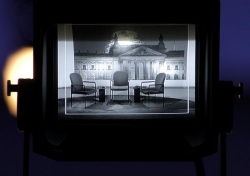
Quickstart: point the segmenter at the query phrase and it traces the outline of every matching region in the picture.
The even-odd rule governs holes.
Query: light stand
[[[220,166],[220,176],[226,176],[227,174],[227,146],[226,141],[227,133],[231,133],[233,126],[233,108],[234,94],[238,95],[238,99],[243,97],[243,83],[239,83],[238,87],[234,87],[232,81],[220,81],[219,84],[219,94],[220,96],[218,105],[222,105],[224,106],[223,110],[222,108],[217,112],[221,112],[218,114],[220,119],[218,124],[219,134],[219,143],[218,150],[219,148]]]
[[[33,102],[32,99],[34,91],[34,87],[33,80],[31,79],[19,79],[17,85],[12,85],[10,80],[7,81],[7,95],[10,96],[12,91],[13,92],[18,92],[17,97],[17,126],[19,131],[24,132],[23,159],[23,176],[29,176],[29,160],[30,138],[31,120],[32,114],[33,116],[32,109],[28,110],[29,104]]]

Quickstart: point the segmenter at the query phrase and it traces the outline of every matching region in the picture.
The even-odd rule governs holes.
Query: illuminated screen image
[[[157,114],[187,114],[195,112],[195,26],[188,24],[80,24],[59,24],[57,27],[58,34],[57,47],[57,62],[58,70],[57,74],[58,86],[58,113],[60,117],[75,116],[88,119],[93,117],[118,118],[120,114],[129,119],[135,118],[133,115],[151,114],[150,118],[157,118]]]

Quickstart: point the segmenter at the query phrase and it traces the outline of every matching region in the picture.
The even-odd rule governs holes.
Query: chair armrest
[[[148,87],[150,88],[151,87],[156,87],[156,84],[150,84]]]
[[[83,85],[77,84],[70,84],[73,86],[81,86]]]
[[[152,84],[156,86],[159,85],[164,86],[164,84]]]
[[[154,81],[145,81],[141,82],[141,90],[143,88],[143,84],[152,82],[156,82]]]
[[[150,86],[154,86],[155,90],[156,88],[156,86],[161,86],[161,89],[162,87],[164,92],[164,84],[152,84],[150,85],[149,86],[150,89]]]
[[[156,86],[160,85],[163,86],[163,84],[150,84],[149,87],[152,86],[156,87]]]
[[[92,81],[84,81],[82,82],[89,83],[93,83],[94,85],[95,90],[96,88],[96,82]],[[85,89],[85,87],[87,86],[83,85],[84,89]]]
[[[96,82],[92,81],[82,81],[88,83],[92,83],[96,84]]]
[[[73,88],[75,86],[81,86],[83,85],[75,84],[71,84],[71,88]]]

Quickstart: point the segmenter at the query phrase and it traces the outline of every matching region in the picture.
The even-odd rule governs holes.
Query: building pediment
[[[146,46],[140,46],[124,53],[119,55],[120,56],[165,56],[165,55],[159,52],[149,48]]]

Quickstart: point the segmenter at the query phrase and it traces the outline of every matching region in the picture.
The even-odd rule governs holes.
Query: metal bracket
[[[7,80],[7,96],[11,96],[11,92],[17,92],[17,126],[20,131],[22,131],[28,128],[30,123],[29,120],[32,113],[31,113],[33,109],[32,106],[32,100],[34,97],[33,92],[34,94],[34,87],[35,85],[33,79],[25,79],[21,78],[23,79],[18,79],[18,84],[11,84],[11,80]]]

